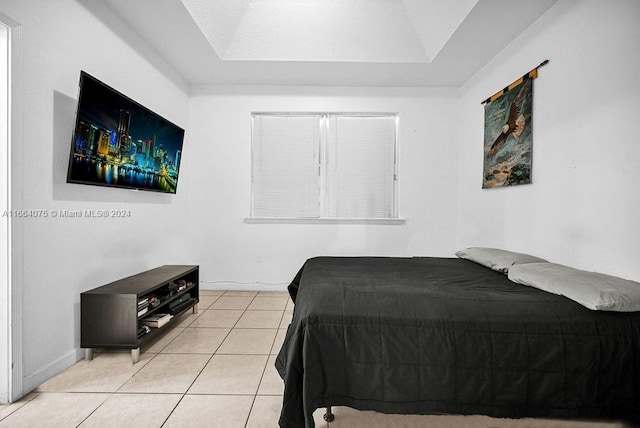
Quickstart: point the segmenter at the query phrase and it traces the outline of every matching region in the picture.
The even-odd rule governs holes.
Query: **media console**
[[[93,348],[110,348],[131,349],[133,363],[138,363],[140,356],[140,347],[173,325],[177,317],[191,309],[196,313],[199,299],[199,265],[166,265],[119,280],[85,292],[81,293],[81,347],[85,349],[85,359],[89,360],[93,359]]]

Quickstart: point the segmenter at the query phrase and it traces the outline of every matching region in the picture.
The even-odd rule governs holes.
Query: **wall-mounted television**
[[[66,182],[172,193],[176,193],[181,162],[184,130],[176,125],[85,72],[81,70],[79,86],[79,97]]]

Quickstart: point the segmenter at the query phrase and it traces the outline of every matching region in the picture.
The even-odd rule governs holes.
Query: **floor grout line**
[[[287,305],[279,309],[273,309],[270,304],[278,305],[277,300],[284,296],[272,296],[255,292],[241,309],[225,308],[219,309],[212,306],[223,297],[240,297],[232,291],[230,295],[224,294],[207,296],[207,300],[211,299],[206,308],[201,305],[198,309],[198,314],[185,313],[185,320],[180,320],[181,324],[173,325],[172,329],[181,329],[176,334],[152,352],[148,350],[157,345],[169,331],[159,335],[151,342],[147,343],[141,351],[147,357],[143,366],[128,375],[125,380],[110,391],[82,391],[64,390],[68,386],[60,384],[61,391],[34,391],[29,399],[20,406],[3,416],[0,420],[6,423],[5,419],[26,406],[38,396],[48,396],[67,394],[81,394],[85,395],[104,394],[104,398],[95,408],[87,409],[87,414],[73,423],[76,427],[104,417],[107,410],[101,411],[109,400],[128,395],[152,396],[170,395],[176,397],[175,405],[159,418],[157,426],[162,427],[166,425],[184,401],[188,395],[213,396],[239,396],[250,397],[251,404],[246,414],[244,426],[249,426],[259,396],[282,398],[282,393],[272,393],[273,389],[266,389],[264,394],[260,394],[260,387],[267,377],[267,370],[271,370],[270,363],[271,357],[276,356],[274,348],[281,329],[281,325],[287,314]],[[190,390],[216,355],[244,355],[261,356],[257,361],[260,375],[256,377],[256,384],[255,391],[248,393],[217,393],[213,394],[205,393],[189,394]],[[198,370],[193,379],[182,392],[124,391],[124,387],[160,355],[209,355],[202,368]],[[198,328],[227,329],[226,333],[212,352],[163,352],[189,330]],[[238,353],[219,353],[220,349],[234,330],[266,330],[274,333],[272,340],[264,342],[266,352]],[[239,311],[240,314],[231,327],[210,327],[193,325],[204,314],[209,310],[223,310]],[[242,327],[241,320],[249,313],[269,313],[278,311],[279,315],[266,316],[268,326],[263,328],[260,324],[261,316],[254,314],[253,321],[250,317],[249,327]],[[255,302],[260,302],[255,310],[251,306]],[[264,360],[263,367],[259,368],[260,360]],[[103,350],[96,350],[96,354],[101,354]],[[126,353],[116,351],[112,353],[122,354]],[[186,317],[193,317],[190,321]],[[265,298],[274,300],[261,300]],[[105,354],[112,351],[106,350]],[[207,295],[201,294],[201,298]],[[277,323],[272,322],[277,319]]]

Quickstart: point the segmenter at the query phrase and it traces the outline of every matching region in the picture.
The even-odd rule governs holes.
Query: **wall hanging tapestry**
[[[537,76],[537,69],[546,64],[547,60],[499,92],[482,102],[485,106],[484,143],[483,188],[500,187],[531,183],[532,134],[533,81]]]

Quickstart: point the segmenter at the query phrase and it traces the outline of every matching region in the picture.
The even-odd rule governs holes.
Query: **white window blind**
[[[387,116],[375,117],[365,116],[359,117],[335,116],[328,118],[328,127],[326,149],[326,188],[325,209],[327,217],[338,218],[395,218],[394,198],[395,148],[396,122],[394,117]]]
[[[254,115],[253,122],[253,213],[253,217],[280,217],[311,218],[318,217],[320,206],[320,191],[318,177],[321,115],[303,116]]]
[[[252,181],[252,205],[251,216],[255,218],[386,219],[397,218],[395,194],[396,184],[396,147],[398,115],[394,114],[368,114],[322,113],[305,114],[253,113]]]

